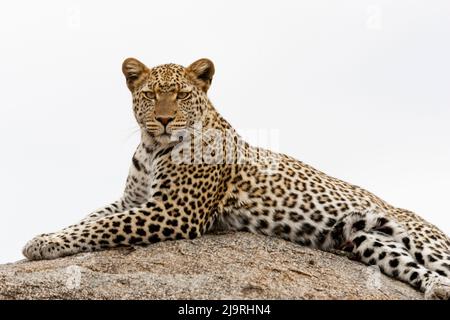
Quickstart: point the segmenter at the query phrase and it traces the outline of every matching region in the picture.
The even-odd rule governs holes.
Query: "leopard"
[[[89,214],[79,222],[56,232],[38,235],[26,243],[22,253],[29,260],[53,259],[70,255],[124,246],[142,246],[168,240],[189,240],[219,230],[248,232],[281,238],[308,247],[334,253],[343,253],[368,266],[374,266],[387,276],[406,283],[423,293],[426,299],[450,300],[450,239],[443,231],[420,216],[408,210],[394,207],[365,189],[330,176],[290,156],[249,144],[220,114],[207,96],[215,73],[215,66],[210,59],[202,58],[186,67],[172,63],[149,67],[135,58],[126,58],[122,64],[122,71],[132,98],[132,109],[140,131],[140,142],[132,158],[124,192],[120,199]]]

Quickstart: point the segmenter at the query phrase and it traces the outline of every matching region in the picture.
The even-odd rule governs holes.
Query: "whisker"
[[[125,137],[124,141],[127,141],[133,136],[137,133],[140,132],[140,127],[138,126],[134,128],[133,128],[131,133],[130,133]]]

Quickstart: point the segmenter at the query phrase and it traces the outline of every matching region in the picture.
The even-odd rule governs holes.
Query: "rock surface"
[[[341,256],[310,249],[279,239],[244,233],[222,233],[209,235],[193,240],[170,241],[145,247],[122,248],[92,253],[85,253],[54,260],[29,262],[21,261],[15,263],[0,265],[0,299],[422,299],[422,295],[407,285],[380,274],[373,269]]]

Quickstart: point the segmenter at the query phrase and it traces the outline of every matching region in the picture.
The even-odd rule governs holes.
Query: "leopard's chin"
[[[160,144],[163,145],[167,145],[175,141],[172,140],[172,135],[168,133],[162,133],[162,134],[155,136],[155,140]]]

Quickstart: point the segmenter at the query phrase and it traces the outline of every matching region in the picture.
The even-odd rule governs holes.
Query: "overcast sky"
[[[79,220],[91,211],[118,198],[122,192],[131,157],[139,139],[131,108],[131,99],[121,72],[121,62],[131,55],[151,66],[171,62],[187,65],[199,58],[208,57],[215,62],[216,74],[209,95],[217,109],[239,130],[271,130],[278,135],[278,149],[334,176],[366,188],[394,205],[415,211],[450,234],[449,194],[450,190],[450,1],[378,0],[207,1],[42,1],[1,1],[0,8],[0,194],[2,200],[0,230],[0,263],[21,259],[21,249],[27,240],[40,233],[54,231]]]

